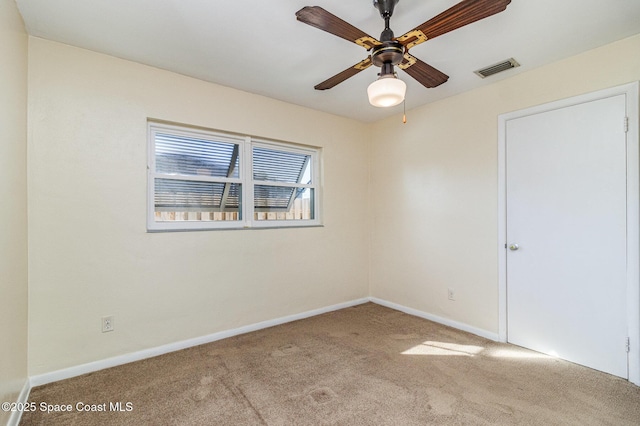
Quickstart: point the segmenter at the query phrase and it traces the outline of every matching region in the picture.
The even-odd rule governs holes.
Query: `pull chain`
[[[406,100],[407,99],[403,100],[403,124],[406,124],[407,121],[406,116]]]

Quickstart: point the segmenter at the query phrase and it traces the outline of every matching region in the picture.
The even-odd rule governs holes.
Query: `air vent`
[[[520,66],[520,64],[513,58],[509,58],[509,59],[475,71],[475,73],[482,78],[486,78],[487,77],[507,70],[513,68]]]

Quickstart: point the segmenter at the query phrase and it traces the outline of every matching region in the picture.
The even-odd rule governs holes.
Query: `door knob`
[[[511,243],[509,246],[509,249],[512,251],[517,251],[519,249],[519,245],[515,243]]]

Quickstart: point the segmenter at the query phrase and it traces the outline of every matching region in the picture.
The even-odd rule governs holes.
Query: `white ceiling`
[[[288,102],[367,122],[401,113],[403,106],[381,109],[369,105],[366,94],[367,85],[376,79],[377,68],[371,67],[328,91],[314,91],[313,86],[366,58],[368,53],[359,46],[297,21],[294,12],[308,5],[320,6],[378,39],[385,24],[370,0],[16,0],[29,34],[100,52]],[[437,88],[426,89],[402,71],[398,74],[407,84],[406,109],[412,108],[512,76],[543,65],[635,34],[640,33],[640,0],[513,0],[505,11],[412,48],[411,53],[450,76],[449,81]],[[391,21],[391,28],[399,36],[455,4],[460,0],[400,0]],[[482,80],[472,71],[501,61],[513,57],[523,66]]]

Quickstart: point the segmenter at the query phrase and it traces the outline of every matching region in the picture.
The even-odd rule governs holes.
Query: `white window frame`
[[[321,215],[321,148],[232,134],[213,130],[198,129],[184,125],[171,124],[148,120],[147,202],[147,228],[148,232],[206,230],[284,228],[322,226]],[[241,184],[241,218],[236,221],[155,221],[155,182],[156,178],[210,182],[226,182]],[[176,176],[156,172],[155,157],[155,136],[158,131],[186,137],[211,138],[239,145],[239,178],[234,178],[184,175]],[[254,220],[254,189],[255,185],[307,188],[311,189],[313,194],[313,219],[305,220]],[[310,155],[311,167],[311,184],[303,184],[253,180],[253,167],[252,160],[254,147],[258,147],[306,155]]]

